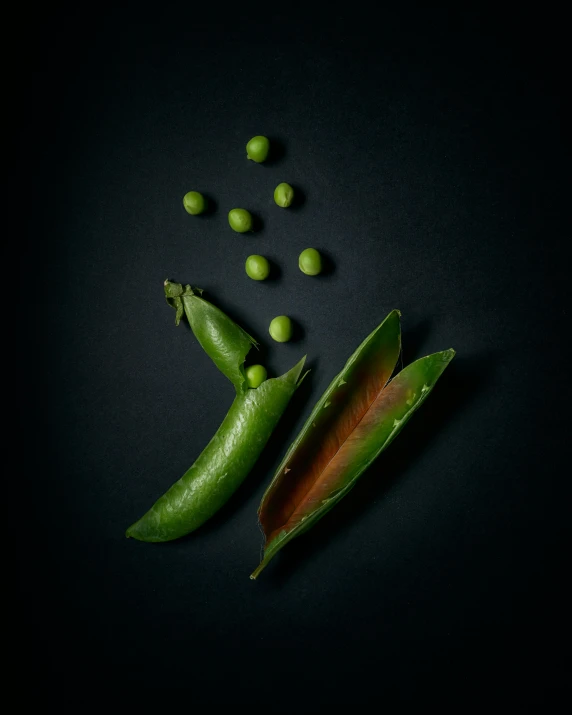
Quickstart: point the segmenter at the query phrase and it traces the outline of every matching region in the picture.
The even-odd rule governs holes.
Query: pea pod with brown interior
[[[343,369],[335,378],[317,403],[301,431],[287,452],[263,497],[258,511],[259,521],[265,536],[264,557],[250,578],[255,578],[275,555],[292,539],[310,528],[348,493],[365,470],[393,440],[428,396],[442,373],[455,355],[455,350],[447,350],[429,355],[409,365],[389,381],[401,351],[400,314],[395,309],[364,341],[349,359]]]
[[[185,314],[197,339],[216,365],[234,383],[236,395],[230,409],[216,433],[192,466],[140,519],[127,529],[126,535],[142,541],[160,542],[173,540],[192,532],[217,512],[236,490],[253,467],[301,380],[305,357],[281,377],[266,380],[257,389],[249,389],[245,377],[244,360],[255,341],[223,312],[197,294],[203,291],[167,281],[164,286],[168,302],[176,309],[176,324]]]

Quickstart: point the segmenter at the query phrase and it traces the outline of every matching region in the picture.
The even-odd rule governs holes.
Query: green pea
[[[201,193],[194,191],[189,191],[183,198],[183,204],[186,211],[192,215],[198,215],[204,212],[206,205],[206,201],[204,197]]]
[[[289,207],[292,203],[294,196],[294,189],[287,183],[280,183],[276,188],[274,192],[274,200],[277,205],[281,207]]]
[[[230,211],[228,215],[229,226],[236,232],[243,233],[252,230],[252,223],[253,225],[252,215],[246,209],[236,208]]]
[[[322,269],[322,261],[320,253],[315,248],[307,248],[299,255],[299,268],[304,273],[311,276],[318,275]]]
[[[264,136],[256,136],[249,140],[246,146],[247,158],[258,163],[264,162],[268,156],[270,145],[268,138]]]
[[[291,319],[287,316],[277,316],[271,322],[269,328],[269,333],[274,340],[278,342],[286,342],[291,339],[293,331],[293,327]]]
[[[267,371],[264,366],[258,364],[249,366],[246,370],[246,377],[249,388],[258,388],[267,378]]]
[[[245,266],[246,273],[251,279],[259,281],[266,279],[268,277],[270,270],[269,262],[266,258],[260,255],[253,254],[246,259]]]

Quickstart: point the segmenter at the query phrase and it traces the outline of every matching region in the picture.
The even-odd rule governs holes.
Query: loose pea
[[[274,200],[277,205],[281,207],[289,207],[292,203],[294,196],[294,189],[287,183],[282,182],[276,188],[274,192]]]
[[[299,255],[299,268],[304,273],[311,276],[318,275],[322,269],[322,261],[320,253],[315,248],[307,248]]]
[[[236,232],[243,233],[252,230],[252,215],[246,209],[236,208],[230,211],[228,215],[229,226]]]
[[[268,138],[264,136],[256,136],[249,140],[246,146],[247,158],[258,163],[264,162],[268,156],[270,145]]]
[[[287,316],[277,316],[271,322],[269,328],[269,333],[274,340],[278,342],[286,342],[291,339],[293,331],[292,320]]]
[[[246,273],[251,279],[259,281],[267,278],[270,271],[269,261],[263,256],[254,254],[250,256],[246,259],[245,266]]]
[[[206,209],[206,201],[204,197],[201,193],[194,191],[189,191],[183,198],[183,204],[186,211],[192,215],[199,215]]]
[[[249,366],[246,370],[246,376],[247,382],[249,387],[254,389],[258,387],[266,380],[267,376],[267,371],[264,366],[258,364]]]

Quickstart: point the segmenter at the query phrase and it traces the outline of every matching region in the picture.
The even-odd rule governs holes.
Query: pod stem
[[[255,580],[265,567],[270,559],[264,558],[258,566],[252,573],[250,576],[250,580]]]
[[[164,280],[164,286],[165,296],[168,304],[176,310],[175,322],[178,327],[180,321],[184,314],[183,296],[195,295],[197,292],[200,296],[204,290],[195,287],[194,289],[189,285],[182,286],[182,284],[173,282],[168,279]]]
[[[250,576],[250,580],[255,580],[258,576],[280,549],[282,547],[284,539],[278,539],[269,545],[267,543],[267,547],[265,550],[264,555],[260,563]],[[287,542],[290,538],[285,538]]]

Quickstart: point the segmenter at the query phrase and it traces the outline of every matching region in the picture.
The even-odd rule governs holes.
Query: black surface
[[[57,687],[84,682],[96,691],[118,681],[135,693],[179,689],[189,707],[211,703],[245,703],[268,712],[272,702],[311,707],[321,703],[423,704],[430,692],[461,692],[461,711],[475,695],[539,698],[557,690],[563,675],[553,649],[563,626],[564,510],[564,407],[569,396],[563,340],[570,323],[565,301],[569,266],[563,259],[565,205],[561,105],[563,84],[557,19],[491,18],[487,12],[382,12],[382,22],[348,7],[312,17],[275,7],[265,13],[164,7],[136,12],[94,10],[88,21],[76,10],[37,17],[25,38],[35,65],[23,97],[22,190],[29,202],[21,279],[32,287],[23,337],[25,446],[20,474],[26,490],[22,585],[30,634],[26,667]],[[404,362],[452,346],[458,354],[422,410],[341,505],[306,535],[289,545],[255,583],[248,579],[262,547],[255,511],[275,466],[329,381],[360,342],[394,306],[403,312]],[[174,544],[152,545],[125,540],[124,531],[189,466],[214,433],[232,401],[232,389],[203,353],[186,326],[177,328],[161,293],[165,277],[194,284],[265,344],[268,367],[277,375],[306,353],[313,371],[258,465],[228,506],[200,531]],[[266,329],[272,317],[285,312],[297,320],[300,336],[289,345],[271,344]],[[260,285],[246,278],[242,264],[249,253],[265,254],[276,264],[275,278]],[[313,279],[297,270],[297,255],[311,245],[329,257],[329,274]],[[269,164],[257,165],[245,159],[245,144],[255,133],[268,135],[279,152]],[[225,214],[236,205],[252,209],[262,229],[247,237],[231,232]],[[213,211],[201,218],[185,214],[181,197],[191,188],[211,197]],[[273,205],[272,191],[281,180],[294,184],[303,200],[287,211]]]

